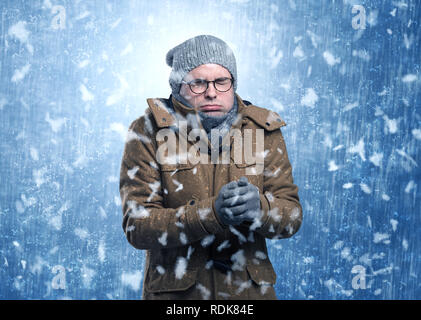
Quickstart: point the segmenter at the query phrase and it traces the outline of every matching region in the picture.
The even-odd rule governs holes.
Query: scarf
[[[219,144],[219,153],[222,149],[222,142],[223,138],[229,131],[237,116],[238,110],[238,103],[237,98],[238,97],[234,96],[234,103],[232,108],[225,114],[221,116],[213,116],[208,114],[204,112],[199,111],[198,114],[202,125],[207,134],[208,140],[211,141],[212,148]],[[190,103],[179,94],[173,94],[174,98],[186,106],[193,109]],[[170,107],[173,108],[172,104],[170,102]],[[209,154],[211,153],[211,150],[208,150]],[[214,134],[212,140],[212,133]],[[175,112],[174,109],[170,110]],[[170,99],[171,102],[171,96]]]

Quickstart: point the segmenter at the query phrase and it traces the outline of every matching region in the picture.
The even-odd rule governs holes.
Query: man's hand
[[[238,182],[234,181],[227,184],[222,187],[215,202],[215,208],[222,222],[227,225],[238,225],[245,221],[252,221],[256,218],[260,218],[261,212],[259,191],[257,187],[248,182],[247,178],[243,176],[239,180]]]

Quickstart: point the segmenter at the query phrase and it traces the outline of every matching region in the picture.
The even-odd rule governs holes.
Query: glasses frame
[[[233,79],[228,77],[220,77],[222,78],[218,78],[212,81],[205,80],[201,79],[195,79],[189,82],[184,81],[184,80],[180,82],[187,85],[188,85],[191,91],[196,94],[201,94],[205,93],[208,89],[209,87],[209,83],[213,83],[213,85],[216,91],[221,92],[227,92],[232,88],[233,84]],[[195,92],[192,88],[192,85],[194,81],[198,81],[196,80],[201,80],[205,82],[206,82],[206,88],[204,91],[197,93],[199,92]],[[230,80],[230,86],[227,90],[223,91],[220,90],[216,88],[215,82],[219,80]]]

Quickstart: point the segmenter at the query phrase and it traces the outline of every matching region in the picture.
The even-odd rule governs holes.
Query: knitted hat
[[[170,50],[166,56],[166,62],[172,69],[170,76],[169,81],[173,94],[178,95],[181,86],[181,82],[187,73],[188,73],[195,68],[203,64],[218,64],[226,68],[231,74],[233,78],[233,86],[235,92],[237,85],[237,74],[235,57],[232,50],[225,42],[220,39],[210,35],[200,35],[193,38],[189,39]]]

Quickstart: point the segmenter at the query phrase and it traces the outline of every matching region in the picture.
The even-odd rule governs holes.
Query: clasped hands
[[[253,222],[255,218],[260,218],[261,214],[260,197],[258,188],[254,185],[248,182],[247,178],[243,176],[237,181],[233,181],[223,186],[220,191],[215,201],[215,209],[222,223],[226,225],[238,225],[245,221]]]

